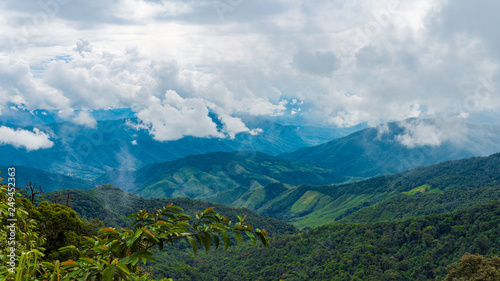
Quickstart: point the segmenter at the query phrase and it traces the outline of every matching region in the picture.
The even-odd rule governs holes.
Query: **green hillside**
[[[196,256],[185,252],[170,252],[159,255],[158,262],[148,268],[159,276],[172,278],[176,280],[333,280],[364,280],[369,281],[392,280],[443,280],[447,273],[446,267],[468,252],[486,255],[500,255],[500,201],[446,214],[439,214],[412,218],[402,221],[354,224],[350,223],[336,223],[324,225],[298,234],[281,236],[272,239],[269,248],[245,246],[224,251],[212,251],[208,254],[203,253]]]
[[[198,155],[191,155],[184,158],[169,162],[150,164],[136,171],[121,171],[115,170],[107,173],[96,181],[103,184],[110,183],[147,198],[156,197],[179,197],[202,198],[214,196],[220,192],[232,190],[241,187],[249,190],[265,186],[271,183],[278,182],[293,186],[301,184],[321,185],[344,182],[346,178],[331,170],[308,164],[295,163],[262,153],[248,151],[228,152],[217,152]],[[227,204],[231,202],[220,202]]]
[[[97,218],[103,221],[104,225],[116,227],[128,227],[130,220],[126,216],[146,208],[150,212],[156,208],[161,208],[170,203],[182,207],[186,214],[193,215],[202,211],[210,207],[215,207],[216,211],[234,220],[237,220],[237,215],[247,215],[247,220],[256,227],[267,230],[272,235],[292,233],[296,231],[294,227],[284,222],[271,218],[262,217],[251,210],[239,208],[234,208],[208,202],[186,198],[164,198],[146,199],[120,189],[110,185],[104,185],[85,191],[79,190],[70,190],[60,191],[64,199],[69,191],[72,197],[70,207],[75,210],[79,217],[89,220],[93,218]],[[46,201],[52,203],[56,193],[46,193],[37,198],[37,202]]]
[[[435,120],[408,119],[404,121],[387,123],[378,127],[365,129],[344,137],[336,139],[326,143],[315,146],[301,148],[293,152],[278,155],[291,161],[309,163],[336,170],[344,175],[351,176],[370,177],[401,172],[421,166],[427,166],[449,160],[454,160],[478,156],[485,156],[500,151],[500,126],[460,125],[466,135],[459,140],[455,139],[445,141],[436,146],[428,146],[407,147],[398,141],[399,137],[407,134],[406,126],[412,126],[412,122],[423,123],[430,125],[434,124]]]
[[[500,186],[494,187],[487,187],[470,190],[453,190],[440,193],[435,192],[423,193],[419,193],[409,196],[400,196],[377,204],[369,207],[363,208],[350,215],[340,220],[344,222],[372,222],[405,219],[415,216],[451,212],[457,210],[464,209],[479,204],[484,204],[492,201],[496,201],[500,200]]]
[[[398,174],[377,177],[366,180],[348,184],[321,186],[313,186],[303,185],[286,191],[257,209],[258,213],[291,222],[300,227],[315,226],[340,219],[363,208],[395,198],[405,198],[411,196],[404,193],[417,193],[413,196],[425,196],[435,198],[441,197],[441,201],[436,199],[434,206],[436,211],[441,210],[438,205],[450,203],[445,199],[450,193],[442,193],[456,190],[469,191],[484,187],[500,185],[500,154],[495,154],[488,157],[481,157],[445,162],[428,167],[422,167]],[[427,185],[431,187],[425,193],[417,192]],[[481,196],[482,200],[495,200],[496,197]],[[415,213],[414,209],[409,215],[427,214],[433,212],[423,213]],[[361,220],[366,216],[360,216]]]

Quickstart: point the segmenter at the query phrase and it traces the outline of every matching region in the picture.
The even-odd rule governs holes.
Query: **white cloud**
[[[404,145],[410,148],[413,148],[423,146],[439,146],[446,142],[448,142],[463,145],[468,142],[461,136],[467,136],[469,133],[469,129],[466,123],[459,119],[453,120],[439,118],[430,120],[426,119],[409,119],[399,122],[399,124],[405,131],[401,134],[395,136],[395,140]],[[387,128],[380,128],[379,135],[387,132]]]
[[[234,138],[236,134],[244,132],[250,132],[250,130],[243,122],[240,118],[233,117],[226,114],[224,114],[219,116],[219,118],[223,124],[224,126],[224,132],[226,132],[229,134],[230,138]]]
[[[200,130],[182,130],[177,134],[164,128],[182,128],[195,114],[182,110],[186,103],[196,103],[195,108],[205,127],[200,135],[220,137],[222,133],[253,132],[233,117],[237,112],[268,116],[293,115],[315,122],[329,123],[338,126],[353,126],[363,122],[371,124],[413,117],[453,116],[463,118],[484,113],[500,111],[500,41],[496,31],[500,18],[495,15],[498,4],[492,2],[472,3],[465,0],[377,1],[347,0],[289,1],[231,1],[232,7],[221,15],[213,7],[213,1],[155,1],[133,0],[107,1],[88,0],[62,5],[35,28],[26,28],[41,7],[18,1],[9,1],[0,5],[0,12],[9,18],[0,19],[3,26],[0,43],[0,110],[6,106],[5,102],[26,105],[28,109],[43,108],[83,111],[111,107],[130,107],[143,116],[153,134],[163,138],[195,134]],[[226,131],[218,132],[206,117],[207,108],[228,120]],[[176,117],[167,124],[158,121],[165,111]],[[44,69],[42,78],[33,77],[29,66]],[[72,120],[86,124],[93,124],[85,114]],[[401,140],[419,136],[420,128]],[[10,40],[6,37],[16,34],[25,40]],[[171,90],[178,94],[165,97],[164,93]],[[65,55],[71,60],[53,59]],[[151,112],[159,112],[158,119]]]
[[[206,137],[224,137],[223,134],[217,131],[217,126],[208,115],[209,111],[204,101],[198,98],[182,98],[174,91],[167,91],[163,100],[155,97],[151,97],[147,106],[136,114],[139,120],[148,127],[150,132],[156,140],[163,141],[176,140],[185,136]]]
[[[0,93],[2,93],[2,98],[1,103],[5,103],[9,102],[18,105],[24,105],[31,109],[40,108],[55,109],[63,107],[67,105],[69,100],[63,93],[43,83],[39,80],[34,78],[30,71],[30,66],[25,62],[15,58],[4,56],[3,57],[0,52]]]
[[[4,126],[0,126],[0,144],[5,145],[11,145],[17,148],[24,148],[29,151],[33,150],[44,149],[52,147],[54,144],[50,139],[49,135],[43,132],[36,128],[33,129],[33,131],[18,129],[17,130]]]
[[[278,116],[283,114],[286,108],[287,100],[281,100],[278,104],[274,104],[265,98],[254,98],[252,99],[246,99],[242,101],[239,105],[238,109],[242,112],[247,112],[253,115],[261,115]]]
[[[58,116],[63,119],[69,121],[78,125],[87,126],[85,127],[93,128],[97,125],[97,121],[93,118],[87,110],[82,110],[77,112],[73,109],[72,108],[68,108],[68,109],[61,110],[58,112]]]
[[[396,137],[396,140],[402,144],[410,148],[413,148],[421,146],[437,146],[441,145],[443,141],[447,140],[446,137],[436,126],[428,124],[409,122],[411,123],[404,123],[405,127],[405,133]]]

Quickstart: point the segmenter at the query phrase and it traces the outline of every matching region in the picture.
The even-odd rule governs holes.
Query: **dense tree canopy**
[[[1,277],[19,280],[71,280],[75,279],[92,280],[152,280],[140,270],[148,261],[154,261],[153,253],[154,247],[160,250],[180,239],[188,239],[195,254],[200,246],[207,251],[212,247],[217,248],[222,245],[227,249],[232,242],[228,233],[232,233],[237,242],[241,243],[244,233],[255,244],[258,239],[263,245],[268,245],[266,230],[255,229],[242,217],[238,217],[238,221],[234,223],[214,211],[212,207],[196,214],[196,219],[183,213],[183,208],[170,204],[151,213],[143,210],[129,216],[135,219],[130,228],[117,230],[111,227],[103,228],[93,237],[84,236],[80,243],[80,234],[92,233],[92,227],[84,224],[69,207],[43,202],[36,208],[19,194],[2,186],[0,190],[0,216],[2,230],[0,238],[0,258],[2,262],[0,273]],[[42,247],[46,240],[50,255],[46,256]],[[63,262],[53,259],[69,256],[73,258]],[[15,245],[8,245],[11,231]],[[16,217],[16,224],[10,228],[10,219]],[[65,246],[59,249],[60,254],[53,249],[59,246]],[[7,265],[12,260],[12,266]]]

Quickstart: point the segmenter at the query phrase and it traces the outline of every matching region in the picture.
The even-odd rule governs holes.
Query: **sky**
[[[412,1],[392,0],[332,0],[328,1],[274,0],[35,0],[7,0],[0,3],[0,114],[13,106],[17,108],[56,110],[60,118],[84,126],[96,126],[90,111],[99,109],[132,108],[138,119],[137,127],[147,129],[155,139],[162,141],[175,140],[185,136],[208,137],[231,137],[238,133],[259,134],[259,128],[248,128],[241,115],[296,118],[319,126],[348,127],[360,124],[376,125],[388,121],[417,117],[427,117],[468,121],[495,122],[500,118],[500,38],[498,34],[500,2],[492,0],[469,1],[421,0]],[[19,130],[1,126],[0,143],[15,145],[14,137],[23,134],[34,141],[27,144],[16,144],[31,149],[50,147],[52,142],[46,132]],[[418,127],[413,135],[430,133],[439,135],[435,128]],[[209,116],[209,112],[215,112],[224,126],[221,130]]]

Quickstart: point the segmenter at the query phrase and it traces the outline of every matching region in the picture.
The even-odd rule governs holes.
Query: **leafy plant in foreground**
[[[121,229],[117,230],[111,227],[100,229],[97,236],[92,237],[84,236],[80,246],[69,245],[59,249],[61,253],[76,258],[62,262],[55,260],[49,262],[40,260],[44,255],[42,245],[45,239],[38,237],[38,226],[35,220],[28,221],[28,210],[33,210],[31,203],[17,193],[10,195],[5,187],[0,187],[1,207],[0,213],[3,229],[7,230],[8,202],[7,197],[14,198],[18,225],[16,234],[17,244],[15,260],[16,267],[15,272],[4,266],[0,267],[0,280],[144,280],[151,280],[149,276],[141,271],[140,266],[148,261],[154,261],[153,251],[156,247],[161,251],[167,243],[173,244],[176,239],[187,239],[196,253],[201,246],[208,252],[212,245],[216,248],[223,244],[226,249],[230,246],[231,240],[228,233],[232,233],[239,245],[245,233],[256,245],[257,239],[268,247],[267,233],[265,230],[255,229],[244,218],[238,217],[238,222],[233,223],[227,217],[221,216],[210,207],[197,214],[195,218],[182,213],[184,210],[180,207],[169,204],[163,208],[150,213],[144,210],[128,216],[135,219],[129,229]],[[7,236],[5,230],[0,238],[0,259],[6,262],[10,258],[7,254]]]
[[[210,208],[196,215],[196,219],[192,220],[190,216],[181,213],[182,207],[171,205],[151,213],[144,210],[130,216],[136,219],[129,229],[123,229],[117,230],[110,227],[101,229],[98,237],[85,237],[81,249],[71,246],[61,248],[61,252],[70,252],[77,253],[79,259],[75,261],[71,260],[61,263],[43,263],[54,272],[48,276],[52,278],[54,273],[58,272],[70,279],[109,280],[116,278],[131,280],[138,278],[135,274],[140,272],[140,260],[144,265],[148,260],[155,261],[152,252],[153,247],[157,246],[161,251],[167,243],[173,244],[176,239],[187,239],[196,253],[200,245],[208,252],[213,243],[217,249],[221,243],[227,249],[231,243],[228,232],[232,232],[239,245],[243,237],[242,233],[246,234],[255,244],[258,238],[264,245],[268,246],[267,234],[265,230],[254,229],[241,218],[234,224],[226,217],[221,216]]]

